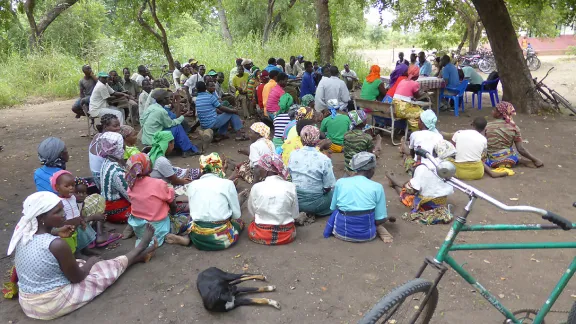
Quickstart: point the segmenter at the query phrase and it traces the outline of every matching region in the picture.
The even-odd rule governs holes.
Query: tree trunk
[[[461,52],[461,51],[465,43],[468,38],[468,26],[465,30],[461,39],[461,41],[458,46],[456,51],[460,56]]]
[[[494,54],[500,78],[504,92],[502,99],[513,104],[517,111],[524,113],[537,113],[539,109],[546,106],[542,99],[536,91],[527,66],[521,49],[517,39],[516,32],[514,28],[504,0],[472,0],[486,30],[491,47]]]
[[[228,24],[225,10],[223,5],[222,0],[218,0],[217,5],[218,15],[220,22],[221,27],[222,35],[228,46],[230,47],[233,45],[233,41]]]
[[[330,0],[315,0],[316,6],[316,14],[318,29],[318,35],[320,54],[320,59],[323,64],[329,63],[333,63],[334,57],[334,47],[333,43],[332,30],[330,20],[330,16],[328,2]]]
[[[144,0],[139,10],[138,15],[138,21],[141,26],[149,32],[159,41],[161,45],[169,66],[170,71],[175,69],[174,60],[170,50],[165,29],[159,20],[156,13],[156,0]],[[155,30],[144,20],[142,16],[144,11],[148,6],[156,27],[160,30],[160,34]]]
[[[295,4],[297,0],[290,0],[288,7],[284,10],[279,12],[276,15],[273,20],[270,28],[270,32],[274,31],[277,27],[281,21],[282,13],[285,13],[289,11]]]
[[[475,52],[477,49],[482,33],[483,28],[481,23],[479,22],[474,22],[469,25],[469,29],[472,31],[469,35],[469,52]]]
[[[79,0],[60,0],[50,9],[43,16],[37,24],[34,15],[35,0],[26,0],[23,6],[26,14],[30,29],[29,46],[31,50],[37,50],[41,43],[44,32],[53,21],[61,14],[77,2]]]
[[[272,23],[275,0],[268,0],[267,10],[266,13],[266,17],[263,32],[262,45],[263,45],[268,41],[270,33],[272,29]]]

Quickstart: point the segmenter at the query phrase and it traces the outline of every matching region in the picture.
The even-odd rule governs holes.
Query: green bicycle
[[[576,223],[573,223],[562,217],[549,211],[529,206],[508,206],[484,193],[454,178],[455,167],[451,162],[445,161],[439,162],[431,154],[424,150],[418,148],[415,154],[429,159],[434,164],[436,173],[443,180],[468,195],[469,200],[464,210],[464,214],[456,219],[448,233],[440,249],[434,258],[427,257],[417,273],[416,278],[396,288],[384,297],[360,320],[358,324],[367,324],[380,323],[386,324],[415,323],[428,323],[434,314],[438,300],[438,284],[447,270],[445,263],[466,281],[507,319],[503,322],[516,324],[525,323],[543,324],[546,316],[570,280],[576,270],[576,256],[568,267],[545,302],[539,310],[521,310],[513,313],[502,305],[498,299],[484,287],[469,273],[448,254],[452,251],[491,250],[551,249],[576,248],[576,242],[536,242],[514,243],[476,244],[453,244],[459,232],[498,231],[569,230],[576,227]],[[541,215],[543,219],[555,224],[525,224],[466,225],[466,221],[478,197],[505,211],[514,212],[527,212]],[[429,266],[438,272],[433,282],[420,278],[424,271]],[[569,314],[567,324],[576,324],[576,301]]]

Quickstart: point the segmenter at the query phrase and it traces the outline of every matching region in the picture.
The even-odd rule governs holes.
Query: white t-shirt
[[[176,91],[177,90],[181,88],[180,83],[176,80],[181,78],[182,72],[180,70],[176,69],[174,69],[173,74],[173,78]]]
[[[442,135],[436,132],[431,131],[427,130],[419,130],[421,131],[416,131],[411,134],[409,148],[411,149],[415,149],[419,147],[427,151],[432,154],[435,146],[439,141],[443,140]],[[417,160],[418,156],[415,155],[413,159]],[[423,158],[422,159],[423,162],[427,161],[427,159]]]
[[[78,217],[80,217],[80,212],[77,203],[75,195],[71,195],[71,197],[67,198],[60,197],[63,204],[64,209],[64,213],[66,220],[69,220]]]
[[[98,116],[99,113],[102,108],[108,108],[109,106],[106,100],[115,92],[109,85],[98,81],[95,86],[92,93],[91,98],[90,96],[89,111],[90,115],[94,116]]]
[[[141,87],[142,86],[142,82],[144,79],[148,79],[148,78],[141,75],[137,73],[130,78],[134,81]]]
[[[481,161],[483,152],[487,150],[487,139],[481,134],[475,130],[462,130],[457,132],[453,135],[452,140],[456,145],[455,145],[457,153],[456,154],[455,162],[474,162]]]
[[[268,140],[267,142],[264,138],[260,138],[255,142],[250,145],[249,152],[249,157],[250,167],[253,168],[255,164],[259,161],[260,157],[264,155],[265,154],[271,154],[273,153],[272,149],[268,144]]]
[[[420,195],[424,197],[433,198],[441,197],[449,195],[453,193],[453,187],[443,181],[432,171],[424,164],[420,164],[415,170],[412,178],[410,181],[411,186],[416,190],[419,191]]]
[[[186,80],[184,86],[187,86],[189,89],[190,95],[192,96],[196,95],[196,84],[201,81],[203,82],[205,81],[203,76],[200,76],[200,74],[195,74]]]
[[[348,77],[352,77],[357,78],[357,75],[355,71],[351,70],[348,72],[347,73],[344,69],[341,73],[342,78],[345,79]]]

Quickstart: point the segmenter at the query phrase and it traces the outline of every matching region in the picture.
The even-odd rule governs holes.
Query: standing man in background
[[[79,82],[79,88],[80,96],[78,100],[74,103],[72,107],[72,111],[76,114],[75,118],[79,118],[85,115],[82,106],[84,105],[88,105],[90,101],[90,97],[97,82],[97,79],[94,75],[90,65],[83,65],[82,69],[84,76]]]

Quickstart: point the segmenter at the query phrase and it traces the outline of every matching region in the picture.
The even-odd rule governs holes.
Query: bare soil
[[[426,256],[434,255],[448,230],[446,225],[425,226],[401,220],[387,227],[394,237],[394,244],[385,244],[380,240],[359,244],[347,243],[334,238],[323,239],[324,218],[309,226],[297,228],[297,240],[286,246],[269,247],[252,243],[244,231],[237,245],[222,252],[203,252],[191,247],[165,245],[159,249],[150,263],[137,265],[130,269],[110,288],[88,305],[56,321],[62,323],[247,323],[354,323],[385,294],[396,286],[412,278]],[[40,166],[36,154],[37,146],[44,137],[59,136],[66,142],[70,155],[69,170],[77,175],[89,175],[87,152],[89,139],[80,136],[86,132],[85,119],[75,119],[70,111],[73,100],[12,108],[0,111],[0,143],[4,148],[0,155],[0,251],[6,251],[15,225],[20,217],[22,201],[34,191],[33,171]],[[471,184],[508,204],[527,204],[548,209],[575,221],[572,190],[574,186],[576,119],[568,116],[517,116],[515,120],[521,128],[529,150],[542,159],[546,166],[541,169],[518,168],[516,176],[500,179],[484,178]],[[501,298],[510,309],[539,308],[575,255],[574,250],[535,250],[531,251],[488,251],[455,253],[455,258],[485,286]],[[282,310],[270,307],[241,307],[229,313],[211,314],[204,309],[195,287],[198,272],[212,266],[231,272],[264,273],[270,284],[277,285],[277,291],[260,295],[280,301]],[[448,271],[439,287],[440,299],[433,323],[503,323],[503,317],[453,271]],[[462,233],[457,242],[475,243],[484,242],[568,241],[576,239],[576,231]],[[374,180],[384,184],[388,203],[388,213],[398,217],[408,210],[398,201],[395,192],[386,186],[385,170],[403,174],[398,150],[385,137],[383,151]],[[543,223],[536,215],[503,213],[485,202],[478,202],[468,222],[472,224],[510,223]],[[458,118],[448,113],[440,114],[439,129],[449,131],[467,128],[473,117],[489,115],[491,109],[473,110],[468,105],[467,111]],[[17,301],[0,299],[0,317],[3,323],[33,323],[23,314]],[[576,299],[576,283],[573,279],[553,308],[557,310],[568,310]],[[228,140],[212,146],[211,150],[217,151],[238,160],[243,158],[236,151],[246,144]],[[103,252],[106,259],[123,254],[135,245],[133,239],[120,242],[119,247]],[[198,166],[197,159],[174,156],[171,161],[180,166]],[[333,154],[334,168],[339,178],[344,175],[342,154]],[[457,215],[466,202],[466,196],[457,191],[449,200],[458,207]],[[12,265],[12,258],[3,257],[0,261],[0,272],[5,273]],[[567,314],[551,314],[546,322],[556,323],[567,318]],[[242,285],[257,286],[264,283],[250,282]],[[563,67],[573,66],[564,61]]]

